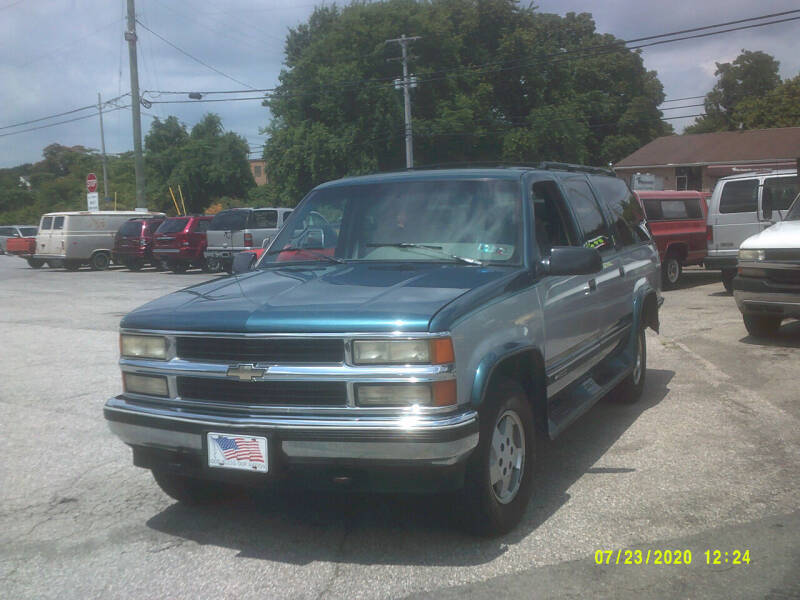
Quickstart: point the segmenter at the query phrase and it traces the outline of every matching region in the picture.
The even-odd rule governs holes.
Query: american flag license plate
[[[268,458],[268,446],[266,437],[247,436],[208,432],[207,437],[208,467],[241,470],[264,473],[268,472],[269,465]]]

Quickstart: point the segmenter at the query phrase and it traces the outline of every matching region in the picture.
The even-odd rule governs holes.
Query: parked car
[[[131,270],[138,271],[147,263],[156,268],[161,268],[161,263],[153,256],[153,236],[155,232],[164,221],[165,217],[161,216],[130,219],[121,225],[115,236],[114,248],[112,252],[112,259],[115,264],[121,264]]]
[[[733,281],[733,293],[747,330],[752,335],[758,337],[774,335],[785,318],[800,318],[800,195],[798,195],[782,221],[745,240],[739,250],[737,275]],[[763,207],[765,218],[770,218],[772,210],[771,204],[772,198],[766,198]]]
[[[675,287],[678,283],[684,266],[701,264],[707,253],[707,198],[711,195],[707,192],[689,191],[639,191],[637,193],[645,212],[648,228],[658,248],[662,271],[662,283],[665,289]]]
[[[221,268],[230,272],[235,254],[246,249],[262,247],[272,239],[283,225],[293,210],[285,208],[236,208],[222,211],[213,217],[207,232],[207,248],[204,254],[212,271]]]
[[[128,314],[121,322],[121,367],[125,391],[106,402],[104,413],[112,431],[133,448],[134,465],[149,469],[165,493],[182,502],[197,502],[224,495],[228,484],[422,490],[462,489],[456,508],[466,511],[465,523],[484,533],[509,531],[522,517],[534,488],[535,437],[555,437],[608,392],[629,403],[641,396],[646,372],[645,326],[658,330],[659,288],[658,252],[642,224],[640,207],[625,182],[604,171],[582,167],[545,165],[542,169],[520,168],[414,171],[343,179],[318,186],[299,204],[254,271],[211,281],[159,298]],[[324,216],[337,235],[298,231],[314,211]]]
[[[6,243],[6,253],[12,255],[18,256],[26,260],[29,266],[36,269],[40,268],[45,264],[44,260],[33,258],[36,248],[36,239],[35,235],[31,237],[9,237]],[[56,261],[48,263],[48,266],[60,266],[59,262]]]
[[[707,223],[708,229],[708,254],[703,263],[708,269],[721,269],[723,283],[727,291],[731,293],[733,279],[736,274],[738,250],[744,240],[783,219],[792,201],[798,193],[797,170],[776,170],[735,175],[718,180],[710,200]],[[764,214],[763,203],[765,197],[771,198],[772,214],[768,219]]]
[[[0,226],[0,254],[4,254],[7,252],[6,245],[7,240],[11,238],[30,237],[35,237],[37,232],[37,226],[12,225],[10,226]]]
[[[181,216],[166,219],[157,230],[154,236],[153,252],[156,259],[161,261],[164,266],[175,272],[184,272],[191,266],[208,271],[208,266],[204,255],[207,245],[207,238],[206,233],[212,218],[211,216]]]
[[[123,224],[132,218],[163,216],[163,213],[158,213],[127,211],[108,211],[82,212],[60,212],[43,215],[36,240],[36,252],[33,259],[49,261],[59,260],[67,270],[77,270],[84,264],[88,264],[94,270],[105,270],[110,266],[115,234]]]

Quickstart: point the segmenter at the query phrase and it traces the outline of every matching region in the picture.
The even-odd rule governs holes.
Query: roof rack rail
[[[506,161],[454,161],[456,162],[433,163],[429,164],[415,165],[412,170],[442,169],[459,168],[527,168],[534,169],[539,168],[537,164],[531,163],[518,163]],[[405,171],[410,169],[401,169]]]
[[[562,170],[606,175],[616,177],[616,175],[612,170],[600,167],[593,167],[568,163],[549,161],[544,161],[535,166],[539,168],[549,170]]]

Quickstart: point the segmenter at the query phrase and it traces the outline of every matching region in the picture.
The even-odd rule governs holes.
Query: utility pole
[[[127,30],[124,35],[129,47],[129,57],[131,88],[131,102],[133,126],[134,156],[136,191],[136,200],[137,208],[146,208],[145,189],[145,178],[142,148],[140,105],[136,43],[137,39],[136,32],[136,22],[134,0],[127,0]]]
[[[104,133],[103,118],[101,96],[98,91],[98,108],[100,124],[102,158],[104,194],[104,201],[109,202],[107,167],[107,161],[104,138]]]
[[[421,38],[418,36],[408,37],[404,34],[399,38],[386,40],[386,44],[393,43],[397,43],[401,46],[402,56],[398,58],[389,59],[388,61],[401,60],[403,68],[403,79],[395,79],[395,89],[402,87],[404,94],[405,139],[406,153],[406,167],[409,169],[413,168],[414,163],[413,156],[413,138],[411,108],[410,89],[416,87],[416,77],[409,77],[408,70],[408,61],[414,57],[408,54],[408,44]]]

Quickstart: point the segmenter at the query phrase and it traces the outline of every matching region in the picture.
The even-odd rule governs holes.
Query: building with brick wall
[[[249,162],[251,171],[257,186],[267,185],[268,181],[266,170],[266,162],[261,159],[251,159]]]
[[[637,180],[654,180],[656,189],[666,189],[712,191],[719,178],[737,173],[760,170],[795,168],[800,157],[800,127],[665,136],[656,139],[614,165],[615,172],[635,189]]]

